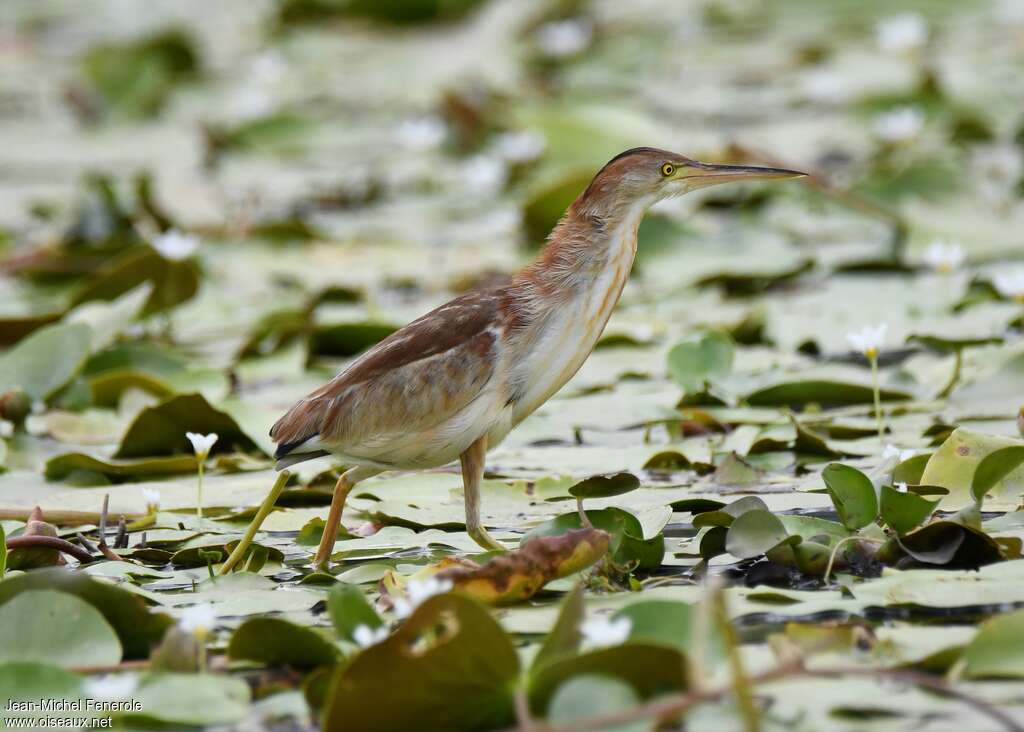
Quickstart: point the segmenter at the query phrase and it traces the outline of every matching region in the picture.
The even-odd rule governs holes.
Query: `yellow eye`
[[[673,175],[675,171],[675,166],[670,163],[664,163],[661,167],[661,174],[666,177]]]

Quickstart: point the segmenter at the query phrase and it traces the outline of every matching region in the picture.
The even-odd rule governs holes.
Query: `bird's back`
[[[503,385],[496,377],[501,361],[501,336],[503,329],[503,306],[508,294],[502,289],[473,292],[450,301],[393,333],[361,356],[333,380],[296,403],[271,429],[279,460],[334,452],[354,460],[361,460],[384,467],[421,467],[430,462],[443,465],[456,457],[466,436],[449,434],[455,427],[468,428],[472,425],[451,424],[481,399],[489,403],[499,398]]]

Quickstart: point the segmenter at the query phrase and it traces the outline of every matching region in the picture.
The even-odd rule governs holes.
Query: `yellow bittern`
[[[492,550],[504,548],[489,535],[480,520],[480,490],[486,452],[555,393],[575,374],[594,348],[629,277],[636,250],[638,227],[647,209],[657,201],[703,187],[731,181],[794,178],[805,174],[788,169],[702,163],[672,152],[644,147],[621,152],[604,166],[555,227],[539,257],[501,287],[467,293],[418,318],[368,350],[330,382],[296,403],[271,429],[279,468],[327,454],[339,455],[349,467],[338,480],[315,563],[324,566],[334,546],[346,496],[358,482],[383,471],[436,468],[461,459],[467,532],[482,547]]]

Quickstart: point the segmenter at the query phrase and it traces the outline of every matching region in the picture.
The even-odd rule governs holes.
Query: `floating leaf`
[[[617,474],[592,476],[576,484],[569,488],[569,494],[577,498],[599,498],[610,497],[630,492],[640,487],[640,480],[634,475],[627,472],[615,473]]]
[[[38,569],[6,578],[0,584],[0,609],[22,593],[35,590],[55,590],[73,595],[95,607],[117,634],[127,659],[147,658],[151,649],[163,636],[165,631],[174,622],[168,615],[150,612],[141,597],[117,586],[94,579],[83,573],[71,572],[63,568]]]
[[[739,558],[750,558],[759,556],[784,542],[797,543],[801,540],[799,536],[790,536],[779,518],[767,511],[761,510],[746,511],[737,517],[729,527],[725,546],[728,553]]]
[[[328,596],[328,612],[337,637],[353,640],[353,631],[362,624],[374,630],[384,624],[381,618],[368,602],[364,593],[357,585],[344,582],[339,582],[332,587]]]
[[[843,524],[849,529],[856,530],[874,522],[878,515],[878,499],[873,485],[870,479],[856,468],[837,463],[831,463],[823,470],[822,477],[828,488],[830,496]]]
[[[356,655],[334,678],[323,710],[323,729],[371,729],[380,732],[401,732],[421,728],[426,719],[432,727],[455,732],[502,727],[514,721],[513,689],[520,670],[519,660],[512,642],[485,607],[469,597],[451,593],[430,598],[420,605],[393,635]]]
[[[924,522],[932,513],[939,501],[930,501],[910,492],[901,492],[890,486],[882,486],[880,500],[881,507],[880,511],[883,522],[898,533],[903,534]]]
[[[458,590],[490,604],[500,604],[517,602],[531,597],[550,581],[573,574],[593,564],[608,552],[611,537],[607,532],[597,529],[581,528],[550,536],[528,536],[516,550],[493,557],[483,566],[464,560],[458,566],[438,572],[438,577],[451,580]]]
[[[625,644],[596,650],[580,655],[555,657],[532,672],[529,679],[528,692],[531,710],[537,715],[545,715],[552,699],[559,688],[570,679],[595,674],[620,680],[630,685],[641,699],[647,699],[658,694],[677,692],[687,688],[686,659],[677,649],[662,645],[629,641]]]
[[[177,395],[140,412],[127,430],[114,457],[119,458],[147,457],[192,452],[191,445],[185,436],[188,431],[204,434],[216,433],[219,437],[212,451],[222,452],[238,449],[245,451],[260,451],[256,443],[242,431],[234,418],[210,405],[202,395],[196,393]]]
[[[689,338],[675,345],[668,355],[668,370],[673,379],[688,391],[698,390],[709,380],[728,375],[732,369],[735,347],[731,338],[726,334],[715,331]]]
[[[563,723],[632,708],[638,704],[638,698],[633,688],[625,682],[597,674],[582,674],[567,681],[559,686],[549,706],[546,720],[552,724]],[[649,724],[643,719],[631,723],[603,727],[614,732],[643,732],[650,729]]]
[[[967,676],[975,678],[1024,678],[1024,610],[1018,610],[991,618],[981,625],[976,635],[964,651],[965,672]]]
[[[652,569],[660,565],[664,552],[664,537],[660,534],[650,539],[643,539],[643,529],[639,520],[632,514],[615,507],[598,510],[589,510],[585,513],[595,528],[608,532],[611,536],[610,550],[616,564],[625,565],[635,562],[640,569]],[[555,536],[582,527],[578,512],[572,512],[550,520],[534,528],[523,537],[523,544],[534,537]]]
[[[121,663],[122,649],[118,636],[99,611],[87,602],[67,593],[50,590],[31,590],[19,594],[0,607],[0,662],[15,661],[49,663],[67,668],[83,666],[107,666]]]
[[[0,357],[0,393],[16,388],[21,389],[33,400],[46,400],[70,381],[80,370],[89,354],[92,335],[90,328],[83,324],[55,324],[36,331]]]
[[[976,501],[980,503],[988,492],[997,484],[1024,463],[1024,445],[1015,445],[998,449],[983,457],[976,467],[971,484],[971,492]]]
[[[281,618],[258,617],[247,619],[234,631],[226,651],[230,658],[260,662],[273,666],[288,666],[301,669],[308,669],[323,665],[332,665],[341,657],[337,647],[315,630],[295,624]]]

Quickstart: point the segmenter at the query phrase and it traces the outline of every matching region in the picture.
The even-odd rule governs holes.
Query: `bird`
[[[361,481],[387,470],[427,470],[460,461],[464,494],[466,531],[479,546],[491,552],[507,549],[488,533],[480,518],[480,490],[487,452],[569,381],[594,349],[629,277],[636,253],[638,228],[647,210],[658,201],[709,186],[735,181],[797,178],[807,174],[783,168],[705,163],[662,149],[638,146],[609,159],[557,223],[537,257],[503,285],[465,293],[414,320],[363,353],[328,383],[299,400],[271,427],[277,469],[329,454],[343,459],[346,468],[338,478],[314,566],[327,567],[348,493]]]

